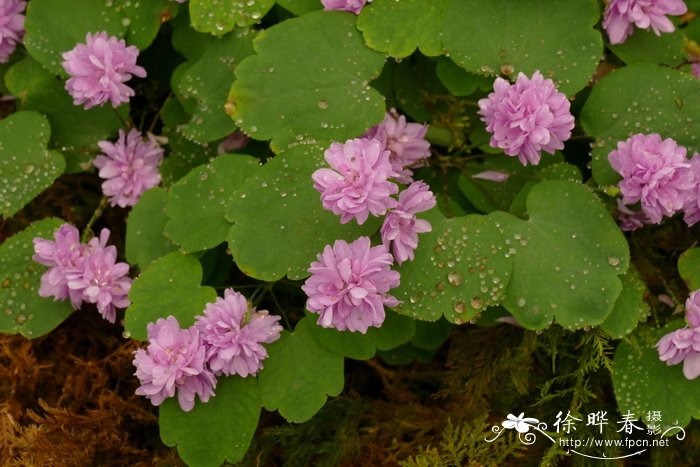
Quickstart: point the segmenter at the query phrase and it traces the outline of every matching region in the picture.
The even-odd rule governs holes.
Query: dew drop
[[[459,273],[455,271],[451,271],[448,275],[448,280],[451,284],[455,286],[459,286],[462,282],[462,278],[460,274]]]

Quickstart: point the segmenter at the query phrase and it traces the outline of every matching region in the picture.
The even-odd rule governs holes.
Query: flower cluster
[[[70,300],[74,309],[79,309],[83,302],[94,303],[103,318],[113,323],[116,319],[116,308],[124,308],[129,306],[128,292],[131,286],[131,280],[128,276],[129,264],[116,261],[117,251],[115,246],[106,246],[110,233],[108,229],[103,229],[99,237],[95,237],[86,244],[81,243],[78,230],[73,225],[63,224],[54,234],[54,241],[38,238],[33,240],[35,254],[33,260],[50,268],[42,275],[39,295],[43,297],[52,297],[56,300]]]
[[[564,141],[568,140],[574,127],[574,118],[570,111],[570,104],[566,96],[557,90],[551,79],[545,79],[538,70],[529,78],[520,72],[514,85],[502,78],[497,78],[494,83],[494,91],[485,98],[478,101],[480,118],[486,125],[486,130],[491,133],[490,145],[495,148],[501,148],[508,156],[517,156],[522,164],[539,164],[541,151],[551,154],[564,148]]]
[[[117,205],[123,207],[135,205],[143,192],[158,185],[162,179],[158,170],[163,158],[163,150],[150,134],[148,140],[144,140],[137,130],[131,129],[127,135],[123,130],[119,130],[119,139],[115,142],[101,141],[97,144],[103,152],[95,158],[93,163],[99,170],[99,176],[106,180],[102,185],[103,193],[108,197],[112,206]]]
[[[688,12],[684,0],[610,0],[607,4],[604,14],[603,26],[612,44],[621,44],[633,33],[633,25],[641,29],[652,29],[657,36],[662,32],[673,32],[675,28],[672,22],[666,15],[682,15]]]
[[[700,178],[700,155],[696,154],[689,160],[686,156],[688,151],[669,138],[664,139],[658,134],[635,134],[626,140],[618,142],[616,149],[610,152],[608,159],[613,169],[621,175],[623,179],[618,183],[622,196],[622,204],[619,203],[623,230],[633,230],[647,224],[659,224],[664,217],[670,217],[680,210],[685,211],[685,220],[690,226],[700,220],[700,208],[698,199]],[[640,204],[641,212],[631,210],[626,206]]]
[[[355,14],[359,14],[365,5],[367,3],[373,0],[321,0],[325,10],[330,10],[347,11]]]
[[[659,355],[660,360],[666,362],[668,366],[678,364],[683,361],[683,372],[686,378],[690,380],[697,378],[700,374],[700,289],[692,292],[689,296],[685,304],[685,314],[687,326],[667,334],[660,339],[656,345]]]
[[[416,214],[432,209],[436,204],[436,198],[423,181],[413,182],[411,168],[422,162],[430,155],[429,144],[424,138],[427,129],[425,125],[409,123],[393,109],[387,113],[383,122],[367,131],[362,138],[349,140],[343,144],[333,143],[324,155],[331,168],[318,169],[312,176],[315,188],[320,192],[323,207],[341,216],[340,223],[346,223],[354,218],[362,225],[370,215],[385,216],[381,231],[382,245],[372,247],[369,237],[362,237],[349,244],[341,239],[327,246],[308,270],[312,274],[302,288],[308,296],[307,310],[319,314],[318,325],[365,333],[369,327],[380,327],[385,318],[384,306],[396,306],[399,302],[387,292],[399,284],[399,273],[390,269],[395,259],[398,264],[413,259],[418,243],[418,234],[431,231],[429,221],[417,218]],[[394,199],[399,189],[391,179],[411,184]]]
[[[0,0],[0,63],[5,63],[9,61],[9,57],[13,53],[24,34],[24,25],[25,17],[23,13],[26,7],[26,0]]]
[[[115,37],[109,37],[106,32],[100,32],[93,35],[88,32],[85,44],[78,44],[71,50],[62,54],[64,59],[63,66],[66,72],[71,76],[65,84],[65,88],[72,97],[75,105],[84,105],[86,109],[96,106],[102,106],[109,100],[114,108],[126,102],[135,94],[132,88],[123,83],[135,76],[143,78],[147,75],[145,69],[135,64],[140,50],[133,46],[127,47],[124,40],[120,40]]]
[[[190,329],[181,329],[177,319],[171,316],[148,325],[149,347],[137,350],[133,362],[140,385],[135,394],[146,396],[156,407],[177,392],[179,405],[186,412],[193,408],[196,394],[205,403],[214,393],[217,375],[237,375],[244,377],[256,375],[263,367],[262,361],[269,356],[262,343],[271,343],[279,339],[282,327],[277,323],[281,317],[269,315],[267,311],[250,308],[245,297],[231,289],[226,289],[223,298],[219,297],[214,303],[207,304],[202,315],[196,316],[196,322]]]

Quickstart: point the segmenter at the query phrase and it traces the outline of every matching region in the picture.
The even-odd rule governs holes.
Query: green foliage
[[[437,75],[444,86],[455,96],[466,96],[472,94],[478,90],[483,91],[488,91],[492,89],[493,83],[492,78],[468,72],[459,66],[453,60],[446,58],[441,58],[438,62],[436,70]]]
[[[224,214],[229,199],[242,186],[244,182],[258,167],[258,160],[252,157],[236,154],[225,154],[216,158],[209,164],[197,167],[171,187],[166,207],[166,213],[169,219],[165,226],[165,235],[181,246],[182,251],[193,252],[214,247],[225,240],[231,224],[226,221]]]
[[[245,182],[231,200],[226,211],[227,219],[234,223],[228,235],[228,241],[234,260],[242,271],[254,278],[270,281],[279,279],[286,275],[292,279],[300,279],[308,276],[307,269],[326,244],[330,244],[337,239],[352,241],[363,235],[370,235],[379,229],[378,219],[372,217],[360,227],[354,221],[343,225],[339,223],[339,217],[323,209],[318,191],[314,190],[311,174],[324,165],[321,148],[313,146],[297,146],[273,158]]]
[[[688,286],[688,288],[692,291],[700,289],[700,248],[691,248],[683,253],[678,260],[678,271]]]
[[[564,327],[572,329],[601,324],[611,312],[622,287],[618,275],[628,270],[629,252],[626,240],[602,203],[583,185],[568,181],[543,181],[531,189],[527,201],[529,219],[525,221],[503,212],[494,212],[489,215],[504,235],[509,255],[513,256],[513,271],[503,304],[525,329],[541,329],[547,327],[554,317]]]
[[[293,332],[283,331],[280,339],[267,347],[269,356],[265,363],[265,367],[259,376],[261,398],[264,407],[268,410],[277,410],[287,420],[293,422],[302,422],[310,419],[325,404],[327,395],[337,396],[344,387],[343,357],[324,349],[314,338],[313,329],[316,325],[307,317],[298,322]]]
[[[22,111],[13,114],[0,121],[0,217],[11,217],[41,192],[50,186],[57,177],[64,171],[65,161],[62,154],[45,149],[50,139],[51,129],[46,118],[36,112]]]
[[[144,269],[142,273],[134,282],[129,293],[129,298],[132,303],[125,313],[125,328],[132,338],[146,341],[147,335],[146,325],[171,315],[177,318],[182,329],[193,325],[195,316],[201,314],[206,304],[216,300],[216,292],[212,287],[201,287],[202,271],[200,263],[194,256],[174,252],[160,258]]]
[[[666,427],[676,424],[686,427],[692,418],[700,418],[700,380],[687,380],[683,374],[682,364],[670,366],[659,360],[659,354],[655,346],[662,336],[679,328],[686,324],[681,320],[675,320],[662,329],[655,329],[642,324],[632,336],[634,340],[624,340],[618,347],[615,353],[612,380],[614,390],[620,412],[625,414],[628,410],[640,417],[650,410],[660,411],[662,415],[661,425]]]
[[[431,56],[443,54],[441,31],[444,9],[446,0],[403,0],[399,2],[392,0],[376,0],[362,10],[357,22],[358,29],[363,32],[364,39],[367,46],[375,50],[386,53],[392,57],[403,58],[409,56],[418,48],[424,55]]]
[[[630,264],[630,266],[626,273],[620,276],[622,283],[622,290],[615,304],[611,313],[601,325],[601,329],[614,338],[621,338],[630,333],[635,329],[639,322],[645,320],[650,313],[650,306],[643,300],[647,290],[645,283],[634,265]]]
[[[54,231],[64,222],[60,219],[48,218],[34,223],[21,232],[14,235],[0,245],[0,309],[0,333],[19,333],[28,338],[40,337],[55,328],[73,312],[72,307],[68,301],[54,301],[50,298],[43,298],[38,295],[41,276],[47,268],[34,262],[32,258],[34,251],[32,239],[36,237],[52,239]],[[0,137],[0,141],[6,141]]]
[[[176,245],[166,238],[163,233],[167,220],[165,209],[168,193],[164,189],[157,187],[144,193],[140,198],[137,204],[133,207],[128,216],[127,225],[125,255],[127,260],[132,264],[137,264],[143,268],[153,261],[177,249]]]
[[[559,89],[566,94],[574,94],[583,88],[593,75],[603,51],[600,33],[594,28],[601,15],[596,0],[570,0],[563,9],[559,0],[523,0],[515,2],[508,0],[448,0],[444,14],[443,37],[445,48],[451,59],[470,72],[488,75],[504,74],[515,77],[519,71],[530,76],[536,70],[558,82]]]
[[[607,158],[609,153],[616,148],[617,142],[623,140],[636,133],[658,133],[664,138],[673,138],[678,144],[687,148],[691,154],[700,148],[696,136],[700,130],[700,81],[694,77],[667,67],[650,64],[634,64],[616,70],[605,77],[594,87],[581,112],[580,120],[585,131],[596,140],[592,155],[593,178],[601,185],[617,184],[619,176],[611,167]]]
[[[192,25],[197,31],[220,35],[228,33],[237,27],[244,27],[252,25],[260,21],[261,19],[274,4],[275,0],[190,0],[189,5]]]
[[[177,446],[180,457],[189,465],[201,467],[210,466],[217,467],[225,461],[234,463],[240,461],[244,456],[255,433],[260,413],[260,394],[257,381],[254,377],[243,378],[233,376],[218,378],[215,396],[206,403],[197,400],[193,409],[189,412],[184,412],[180,407],[176,398],[167,399],[161,407],[159,421],[161,438],[167,446]]]
[[[288,20],[269,28],[255,40],[254,45],[257,54],[247,58],[236,68],[236,77],[229,100],[235,122],[255,139],[272,139],[271,146],[277,153],[293,143],[335,140],[340,141],[357,136],[384,118],[383,97],[367,83],[379,75],[384,61],[384,56],[367,48],[355,27],[355,17],[346,13],[321,11]]]
[[[633,35],[625,40],[624,44],[611,45],[612,51],[627,64],[642,63],[662,64],[675,67],[685,60],[684,46],[685,42],[685,35],[678,28],[674,32],[657,35],[652,30],[642,30],[636,29]]]
[[[163,180],[165,186],[171,185],[183,177],[196,167],[208,162],[217,156],[217,149],[215,145],[209,144],[202,146],[188,140],[182,135],[174,131],[168,132],[169,146],[170,150],[163,162],[160,169]],[[178,102],[174,98],[172,102]]]
[[[276,3],[289,11],[296,15],[300,15],[308,13],[312,11],[321,10],[323,6],[320,1],[314,0],[277,0]]]

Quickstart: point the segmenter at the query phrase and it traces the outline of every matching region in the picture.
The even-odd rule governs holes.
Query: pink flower
[[[518,157],[523,165],[531,164],[538,165],[542,151],[552,154],[557,150],[564,149],[564,143],[571,135],[571,131],[574,127],[574,118],[570,112],[570,103],[564,94],[557,91],[552,79],[544,79],[540,72],[536,70],[531,79],[522,73],[518,75],[516,82],[512,85],[504,79],[496,77],[493,93],[478,102],[481,119],[486,125],[486,130],[491,133],[490,146],[504,150],[505,154]]]
[[[131,286],[131,280],[127,275],[129,271],[129,264],[121,262],[116,263],[117,251],[115,246],[109,246],[105,248],[98,248],[88,254],[85,258],[81,274],[71,278],[68,282],[69,289],[81,293],[84,300],[90,303],[95,303],[102,317],[112,323],[116,322],[116,308],[126,308],[131,304],[127,296]]]
[[[662,32],[671,32],[675,29],[673,24],[665,15],[684,15],[688,10],[683,0],[609,0],[604,13],[603,27],[607,31],[611,44],[623,43],[633,31],[633,24],[639,28],[647,30],[651,28],[657,36]]]
[[[378,141],[361,138],[349,140],[345,144],[333,143],[325,153],[325,159],[333,170],[326,168],[319,169],[313,173],[314,186],[321,194],[321,198],[324,208],[341,217],[340,223],[346,223],[355,218],[359,224],[364,224],[370,213],[375,216],[384,215],[388,209],[395,207],[397,201],[390,197],[398,192],[398,186],[387,179],[398,175],[393,171],[389,160],[390,152],[383,149]]]
[[[630,209],[618,197],[617,202],[617,206],[619,211],[618,218],[620,221],[620,229],[623,231],[633,231],[643,227],[651,222],[646,214],[641,211],[634,211]]]
[[[683,360],[683,372],[685,377],[690,380],[695,378],[700,375],[700,327],[693,328],[682,328],[677,330],[662,337],[656,345],[659,355],[660,360],[666,362],[669,366],[678,364]]]
[[[133,362],[136,368],[136,374],[141,384],[135,394],[146,396],[155,406],[159,406],[164,400],[177,394],[180,407],[187,412],[194,408],[195,395],[199,395],[201,402],[207,402],[214,393],[216,378],[205,366],[205,349],[197,328],[181,329],[176,318],[170,315],[167,319],[160,319],[155,323],[149,323],[147,327],[149,344],[146,350],[140,349],[136,350]]]
[[[158,170],[163,158],[163,150],[153,138],[144,140],[136,129],[131,129],[127,135],[120,129],[118,141],[113,143],[106,141],[99,141],[98,145],[104,154],[97,155],[93,163],[99,170],[99,176],[106,180],[102,185],[103,193],[109,197],[111,206],[118,205],[122,207],[135,205],[143,192],[158,185],[162,179]]]
[[[24,34],[24,26],[25,16],[22,14],[26,7],[26,0],[0,0],[0,63],[6,63],[20,41],[21,41]]]
[[[233,132],[221,141],[217,147],[217,154],[221,155],[226,153],[235,151],[243,148],[249,143],[250,139],[246,134],[238,130]]]
[[[693,178],[693,182],[686,199],[683,207],[684,213],[684,221],[690,226],[696,224],[700,219],[700,155],[696,153],[688,162]]]
[[[619,173],[623,178],[618,185],[623,196],[623,204],[630,205],[639,202],[643,211],[648,217],[650,223],[660,223],[664,216],[673,216],[675,212],[682,208],[693,185],[693,175],[686,157],[686,149],[678,145],[670,138],[662,141],[661,136],[657,134],[636,134],[624,141],[618,142],[617,148],[609,154],[608,159],[613,169]]]
[[[400,302],[388,293],[390,289],[398,286],[400,277],[399,273],[390,269],[394,259],[383,244],[372,248],[368,237],[361,237],[350,244],[342,240],[337,240],[332,246],[328,245],[308,270],[312,274],[302,287],[308,297],[307,310],[320,315],[317,322],[320,326],[366,333],[368,327],[380,327],[385,318],[384,305],[395,306]]]
[[[54,234],[54,241],[47,240],[39,237],[33,239],[35,254],[32,258],[36,262],[51,267],[41,276],[41,283],[38,293],[40,297],[53,297],[56,301],[70,298],[73,309],[79,309],[84,299],[82,292],[70,289],[68,284],[70,280],[81,278],[86,257],[93,251],[104,248],[109,237],[109,229],[103,229],[99,238],[94,238],[86,244],[81,244],[79,230],[70,224],[62,224]]]
[[[690,326],[694,328],[700,328],[700,289],[690,292],[688,299],[687,299],[685,303],[685,313],[686,319]]]
[[[86,44],[78,44],[70,51],[63,53],[63,67],[71,77],[67,81],[65,87],[72,97],[75,105],[84,105],[87,110],[96,105],[100,106],[110,101],[113,107],[117,107],[123,103],[128,102],[130,97],[134,95],[134,90],[124,84],[134,76],[143,78],[147,75],[145,69],[135,64],[139,53],[137,48],[133,46],[127,47],[124,40],[120,40],[115,37],[108,37],[107,32],[99,32],[92,36],[89,32],[86,37]]]
[[[436,204],[436,198],[425,183],[418,181],[412,184],[400,193],[397,207],[388,213],[381,228],[381,234],[383,245],[388,249],[391,242],[394,257],[399,265],[407,260],[413,260],[414,252],[418,244],[418,234],[431,231],[431,226],[428,221],[416,218],[416,214],[433,208]]]
[[[372,0],[321,0],[321,2],[324,6],[324,10],[333,10],[348,11],[358,15],[367,2]]]
[[[418,165],[430,156],[430,144],[425,138],[427,130],[427,125],[415,123],[407,123],[404,115],[398,115],[395,109],[391,109],[386,115],[383,122],[367,131],[363,137],[380,141],[385,149],[389,150],[391,154],[389,158],[393,171],[398,174],[397,181],[406,184],[411,183],[413,173],[409,167]]]
[[[691,72],[696,78],[700,78],[700,62],[693,62],[691,65]]]
[[[506,172],[491,170],[487,170],[475,174],[470,177],[473,179],[478,179],[490,181],[497,183],[502,183],[508,180],[510,176],[510,174]]]
[[[203,316],[197,316],[196,326],[206,347],[206,356],[209,368],[217,375],[232,375],[237,374],[242,377],[256,374],[263,366],[262,362],[269,355],[262,343],[271,343],[279,339],[282,328],[278,323],[281,317],[270,315],[264,310],[257,311],[249,306],[245,296],[231,289],[225,289],[224,298],[217,298],[215,302],[207,304]]]

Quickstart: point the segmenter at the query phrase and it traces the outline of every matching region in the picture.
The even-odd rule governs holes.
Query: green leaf
[[[239,462],[244,457],[256,430],[260,413],[260,395],[257,380],[251,377],[243,378],[233,376],[219,378],[214,396],[206,403],[197,400],[193,409],[189,412],[184,412],[180,407],[176,398],[167,399],[160,407],[159,416],[160,435],[165,445],[172,447],[176,446],[181,459],[189,465],[201,467],[208,466],[217,467],[226,461],[233,463]]]
[[[267,347],[269,355],[264,368],[259,375],[260,391],[263,405],[268,411],[277,410],[287,420],[293,422],[302,422],[310,419],[325,403],[327,396],[336,396],[342,391],[344,384],[343,357],[327,350],[318,343],[313,336],[312,326],[316,326],[309,318],[304,318],[297,323],[294,333],[283,331],[280,339]]]
[[[194,322],[194,317],[202,312],[206,304],[215,300],[217,295],[213,287],[201,287],[202,273],[202,268],[198,260],[192,256],[174,252],[160,258],[144,269],[142,273],[133,283],[129,295],[132,305],[126,310],[125,321],[125,327],[133,339],[146,340],[147,334],[146,325],[171,315],[177,318],[182,329],[191,326]]]
[[[27,57],[13,66],[7,73],[6,83],[12,94],[19,97],[22,109],[38,111],[47,117],[51,126],[51,137],[50,146],[60,148],[68,160],[68,172],[85,171],[91,159],[98,150],[97,142],[106,139],[117,132],[123,125],[110,107],[96,107],[86,110],[81,106],[74,105],[70,96],[64,89],[62,82],[29,56]]]
[[[206,163],[213,159],[217,154],[216,146],[212,144],[208,144],[204,147],[188,140],[182,135],[167,128],[165,133],[169,140],[168,145],[170,150],[163,162],[160,169],[164,186],[171,185],[183,177],[196,167]]]
[[[684,61],[686,55],[684,49],[685,37],[682,31],[677,29],[671,33],[664,33],[658,36],[652,30],[645,30],[635,29],[634,34],[626,39],[624,43],[610,46],[613,52],[627,64],[639,63],[643,62],[657,64],[662,64],[674,67]]]
[[[416,322],[415,334],[410,341],[411,345],[419,349],[431,351],[439,348],[448,338],[455,326],[444,318],[434,322],[424,322],[420,321]]]
[[[299,16],[310,12],[322,9],[323,6],[319,0],[277,0],[276,3],[295,15]]]
[[[23,42],[29,54],[50,71],[55,74],[66,76],[61,64],[63,60],[61,54],[74,48],[77,43],[85,43],[86,34],[104,31],[109,35],[121,38],[127,37],[129,43],[135,45],[142,50],[147,47],[156,35],[162,14],[174,6],[167,0],[154,0],[135,2],[128,0],[110,0],[106,1],[84,0],[32,0],[27,9],[25,24],[26,34]]]
[[[396,269],[401,273],[401,284],[391,292],[403,303],[395,308],[399,312],[421,320],[436,321],[443,315],[451,322],[461,324],[472,319],[487,307],[499,303],[510,278],[512,263],[503,239],[494,222],[485,216],[471,215],[446,219],[436,208],[420,216],[431,222],[433,231],[420,236],[414,261],[404,263]]]
[[[234,71],[237,64],[244,58],[253,53],[252,43],[253,33],[245,35],[229,34],[209,44],[201,57],[195,62],[190,65],[177,81],[176,88],[180,95],[186,98],[195,98],[197,103],[189,122],[178,127],[178,131],[188,138],[201,144],[223,138],[235,130],[236,126],[224,110],[227,96],[234,79]]]
[[[691,291],[700,289],[700,248],[693,248],[685,251],[678,259],[678,269],[681,276],[688,286]]]
[[[627,340],[622,341],[615,352],[612,375],[613,386],[618,406],[621,413],[631,412],[639,416],[651,410],[660,411],[662,415],[662,425],[666,426],[678,424],[684,428],[692,418],[700,418],[700,379],[688,380],[683,375],[682,364],[670,366],[659,360],[659,355],[655,345],[662,336],[685,325],[684,321],[677,320],[662,329],[654,329],[647,326],[639,326],[634,335],[637,346],[633,345]]]
[[[132,264],[137,264],[142,268],[156,259],[176,250],[177,248],[163,233],[167,219],[165,212],[165,208],[168,192],[160,187],[156,187],[143,193],[138,202],[128,214],[127,225],[125,255],[127,260]]]
[[[602,185],[618,184],[619,176],[611,167],[607,158],[609,153],[617,147],[617,142],[624,140],[636,133],[658,133],[664,138],[673,138],[678,144],[688,148],[689,154],[700,149],[696,134],[700,133],[700,80],[687,74],[672,69],[651,64],[634,64],[615,70],[604,78],[594,87],[581,112],[581,123],[585,131],[596,140],[592,155],[592,169],[595,180]]]
[[[65,169],[65,161],[62,154],[45,149],[50,139],[51,129],[46,118],[35,112],[22,111],[12,114],[0,121],[0,217],[11,217],[41,192],[50,186],[53,182]]]
[[[185,8],[170,22],[173,28],[171,40],[174,49],[189,60],[194,61],[200,59],[210,44],[216,42],[218,38],[209,34],[197,32],[190,25],[190,18],[188,10]]]
[[[52,239],[54,231],[65,222],[61,220],[52,218],[42,220],[34,223],[24,230],[10,237],[0,245],[0,322],[0,333],[18,333],[29,338],[35,338],[45,334],[52,330],[68,317],[73,311],[69,301],[55,301],[51,298],[43,298],[38,295],[41,276],[47,268],[33,261],[32,257],[34,253],[33,238],[37,237]],[[0,138],[4,142],[9,140]]]
[[[443,85],[455,96],[467,96],[477,91],[491,91],[493,84],[493,78],[483,76],[473,73],[468,72],[456,64],[450,59],[441,57],[438,61],[436,71],[439,78]]]
[[[531,76],[538,69],[544,76],[553,78],[562,92],[572,95],[586,86],[593,75],[604,51],[601,35],[594,27],[600,18],[600,11],[596,0],[568,0],[564,9],[560,0],[448,0],[444,16],[444,45],[451,59],[468,71],[491,76],[501,74],[516,76],[519,71]]]
[[[227,204],[232,195],[242,186],[244,181],[258,168],[258,160],[252,157],[236,154],[223,154],[206,165],[197,167],[171,187],[166,208],[166,213],[170,219],[165,226],[165,235],[181,246],[184,252],[193,252],[212,248],[225,240],[230,227],[224,215]]]
[[[383,97],[368,85],[369,81],[379,76],[385,57],[367,48],[355,26],[355,16],[343,12],[319,11],[285,21],[269,28],[259,35],[254,44],[257,54],[246,58],[236,69],[237,80],[233,84],[229,100],[236,123],[254,138],[261,140],[272,138],[271,146],[276,153],[293,143],[336,140],[342,141],[359,135],[383,119],[385,111]]]
[[[274,4],[275,0],[190,0],[190,13],[192,24],[195,30],[222,36],[237,27],[245,27],[258,23]]]
[[[647,289],[645,284],[637,269],[631,263],[628,271],[624,274],[620,276],[623,288],[614,306],[613,310],[606,320],[601,324],[601,328],[613,338],[621,338],[630,333],[636,328],[639,322],[645,320],[650,312],[649,306],[644,300]]]
[[[374,0],[374,2],[366,6],[362,11],[357,21],[357,27],[363,34],[366,44],[371,48],[380,52],[384,52],[393,57],[402,58],[409,56],[418,48],[424,55],[431,56],[441,55],[443,51],[441,36],[442,19],[446,0],[403,0],[399,2],[392,0]]]
[[[409,341],[414,335],[416,331],[416,321],[387,309],[385,309],[386,315],[386,319],[380,328],[372,330],[376,336],[376,346],[378,351],[385,351],[393,349]]]
[[[317,169],[326,165],[319,147],[297,146],[273,158],[245,182],[230,202],[226,211],[227,219],[234,223],[228,234],[228,241],[235,262],[244,273],[255,278],[268,281],[278,280],[286,275],[292,279],[300,279],[308,276],[307,269],[324,247],[338,239],[353,241],[363,235],[371,235],[379,229],[380,219],[372,217],[360,227],[353,221],[347,224],[340,224],[339,217],[323,209],[319,192],[314,189],[311,175]]]
[[[530,218],[526,221],[502,212],[491,213],[489,217],[498,224],[505,237],[509,255],[513,255],[513,270],[503,305],[525,329],[542,329],[548,326],[554,317],[563,327],[572,329],[601,324],[611,312],[622,289],[621,281],[617,276],[627,271],[629,256],[627,241],[604,206],[588,188],[578,183],[552,180],[542,182],[531,189],[527,201],[527,208]]]
[[[535,172],[534,179],[539,180],[566,180],[574,182],[582,182],[582,176],[579,167],[563,162],[549,165],[540,164]],[[534,180],[528,180],[522,187],[511,203],[509,208],[509,212],[519,217],[525,217],[527,210],[526,203],[527,197],[530,191],[538,182]]]

